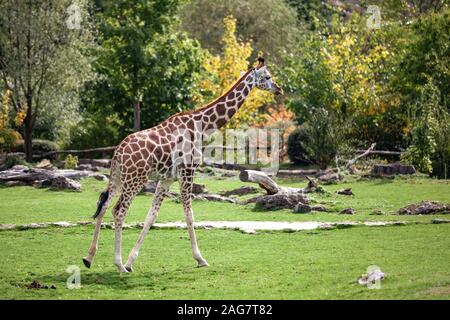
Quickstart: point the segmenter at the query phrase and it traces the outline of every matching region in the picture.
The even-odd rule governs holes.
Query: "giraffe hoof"
[[[207,261],[205,260],[198,263],[198,268],[204,267],[208,267],[209,265]]]
[[[133,268],[130,266],[125,266],[125,269],[129,272],[133,272]]]
[[[82,260],[84,264],[87,268],[90,268],[91,264],[91,262],[85,258],[82,259]]]

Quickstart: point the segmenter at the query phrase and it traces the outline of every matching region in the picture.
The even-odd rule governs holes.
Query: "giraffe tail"
[[[109,197],[110,193],[109,190],[103,191],[100,195],[97,205],[97,209],[94,215],[93,214],[93,219],[96,219],[100,213],[103,207],[107,201]]]

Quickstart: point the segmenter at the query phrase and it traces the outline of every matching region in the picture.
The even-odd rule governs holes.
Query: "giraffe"
[[[249,69],[230,89],[208,105],[196,110],[175,114],[155,127],[134,133],[128,136],[119,144],[114,153],[111,163],[110,179],[107,189],[101,193],[94,216],[96,223],[93,238],[87,256],[83,258],[84,265],[89,269],[97,250],[99,234],[104,215],[113,197],[117,194],[118,200],[112,211],[115,228],[115,241],[114,262],[119,272],[132,272],[132,267],[146,236],[156,219],[164,197],[170,186],[175,180],[179,181],[182,203],[187,227],[190,239],[193,258],[197,261],[198,267],[208,266],[208,262],[203,258],[197,245],[192,206],[192,193],[193,176],[199,161],[194,161],[194,154],[201,155],[200,148],[193,141],[193,135],[200,135],[202,140],[213,130],[221,129],[238,110],[252,89],[256,87],[273,93],[277,95],[283,93],[282,89],[275,83],[265,65],[263,58],[259,58],[257,66]],[[121,248],[122,230],[125,216],[133,199],[149,179],[158,181],[153,201],[145,219],[143,227],[137,240],[128,257],[127,262],[123,266]]]

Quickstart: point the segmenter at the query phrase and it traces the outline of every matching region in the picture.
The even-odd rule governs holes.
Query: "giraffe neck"
[[[219,129],[225,125],[238,110],[242,105],[255,85],[255,74],[254,69],[250,69],[235,83],[231,89],[207,106],[195,112],[194,115],[201,115],[201,119],[204,130]]]

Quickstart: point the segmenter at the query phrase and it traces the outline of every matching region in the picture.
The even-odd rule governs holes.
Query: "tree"
[[[95,67],[100,77],[86,85],[82,103],[82,111],[85,118],[97,119],[106,118],[115,113],[115,118],[120,119],[119,138],[130,133],[132,127],[135,132],[142,127],[152,127],[172,114],[193,107],[197,79],[200,72],[203,52],[197,41],[190,39],[185,32],[178,31],[175,14],[179,1],[141,1],[134,3],[127,1],[104,1],[97,5],[95,20],[99,30],[98,42],[100,50],[94,53],[98,56]],[[101,144],[101,140],[96,139],[95,143]],[[85,128],[91,132],[92,126]],[[93,121],[84,121],[85,125]],[[111,143],[110,138],[104,143]]]
[[[296,25],[297,24],[296,13],[284,0],[250,0],[246,1],[234,0],[223,1],[207,0],[192,0],[182,7],[180,14],[183,28],[192,36],[200,41],[202,47],[208,49],[211,53],[216,55],[222,52],[221,36],[225,33],[225,27],[222,22],[225,17],[232,15],[237,19],[236,31],[243,41],[252,43],[254,49],[252,59],[255,59],[259,52],[264,52],[266,58],[275,64],[281,62],[281,56],[295,43],[298,32]]]
[[[441,13],[432,13],[429,15],[421,17],[413,23],[412,28],[413,32],[411,36],[411,40],[399,66],[399,71],[396,76],[396,87],[403,95],[403,103],[411,105],[420,99],[423,88],[431,79],[434,84],[441,93],[441,105],[446,105],[450,99],[450,45],[450,10],[445,10]]]
[[[215,56],[211,55],[206,59],[204,65],[206,72],[203,79],[199,85],[203,94],[198,100],[203,103],[219,96],[228,90],[235,81],[240,77],[242,72],[247,70],[249,66],[249,59],[253,50],[249,42],[240,42],[236,37],[236,20],[232,15],[224,18],[225,31],[222,37],[223,50],[223,54]],[[271,93],[255,89],[249,95],[240,109],[226,125],[227,128],[237,128],[243,125],[247,125],[251,126],[263,120],[262,116],[259,112],[259,108],[270,102],[274,101]]]
[[[5,0],[0,3],[0,69],[4,87],[12,92],[11,103],[15,112],[25,114],[23,130],[24,135],[26,156],[27,161],[32,161],[32,140],[34,127],[42,112],[42,108],[53,100],[62,100],[67,92],[76,91],[90,74],[89,62],[83,54],[83,49],[90,38],[90,29],[87,18],[86,1],[71,2],[63,0],[59,1],[53,0],[19,1]],[[66,10],[72,8],[72,15]]]

